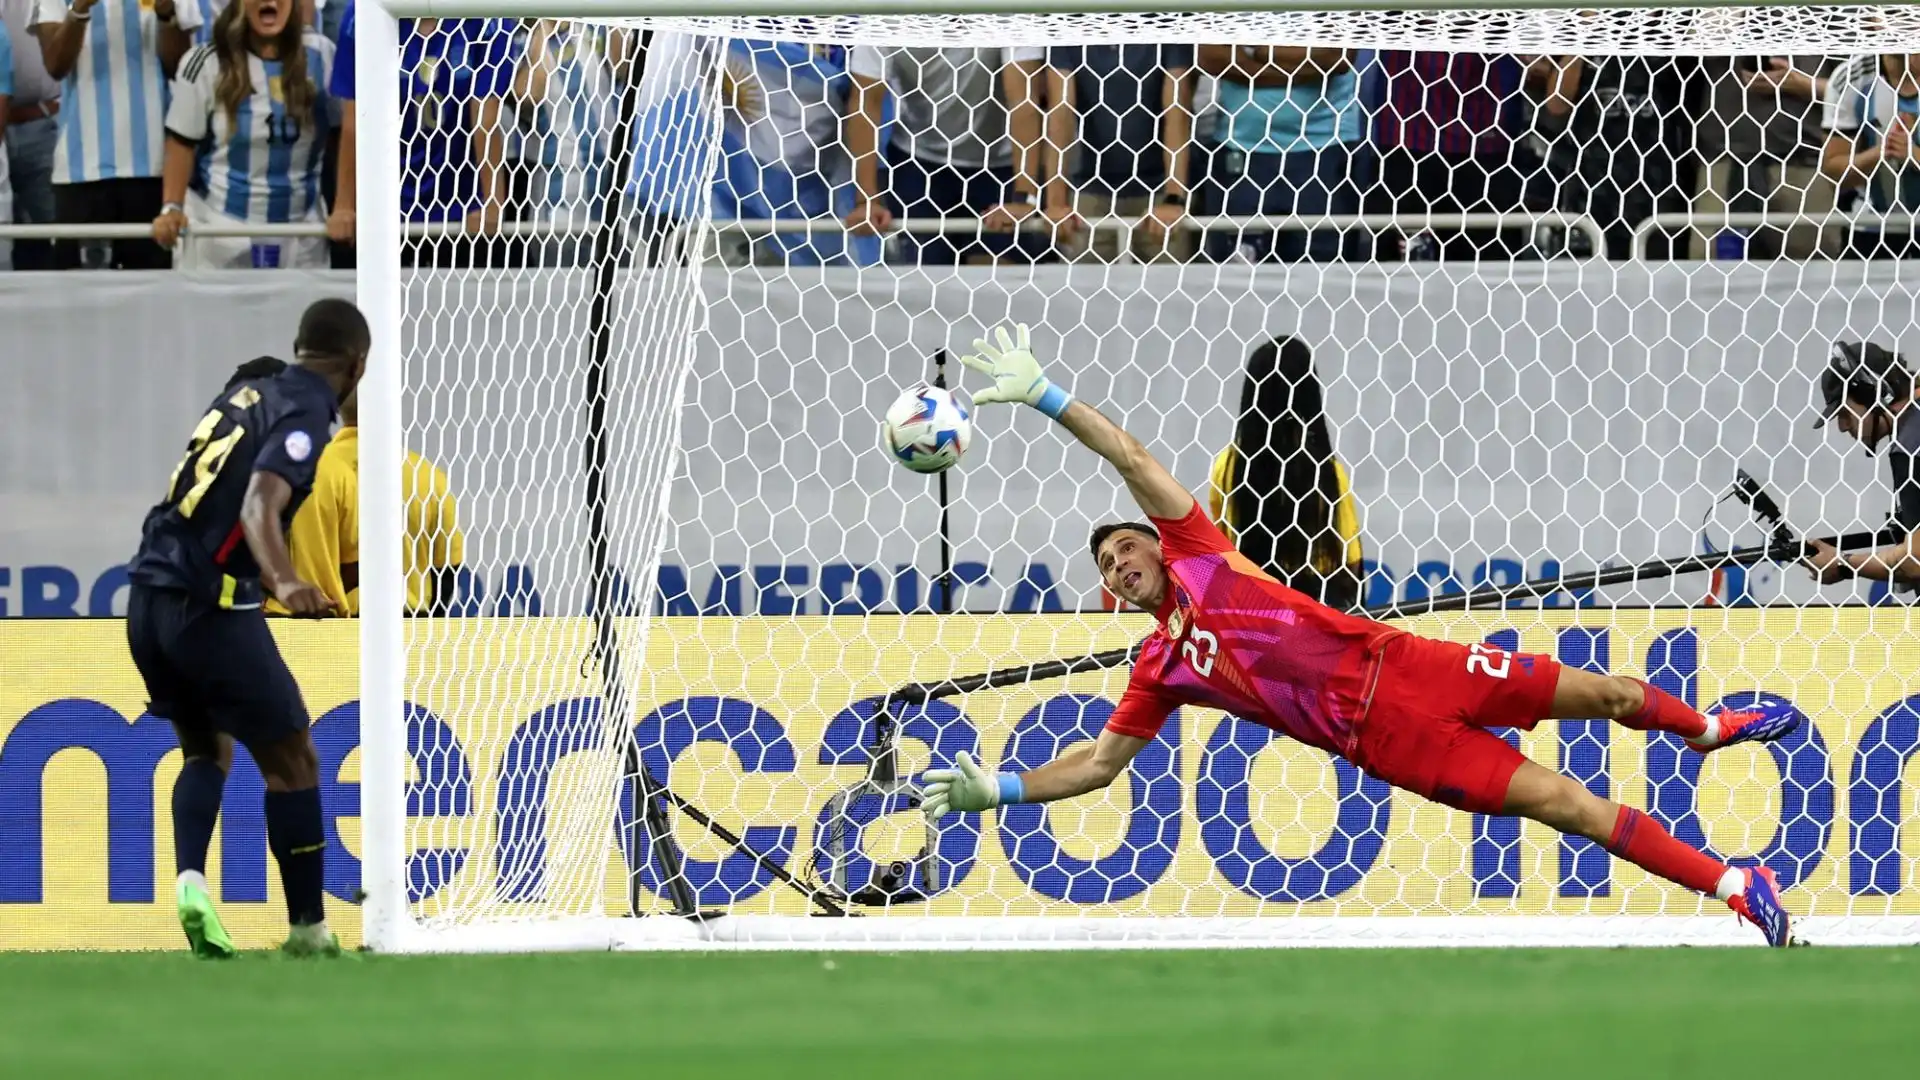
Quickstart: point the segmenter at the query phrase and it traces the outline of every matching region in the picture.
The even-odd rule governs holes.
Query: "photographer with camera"
[[[1812,540],[1805,562],[1823,585],[1857,577],[1888,582],[1911,599],[1920,587],[1920,470],[1920,407],[1915,406],[1916,379],[1899,354],[1872,342],[1836,342],[1819,382],[1823,408],[1815,427],[1823,427],[1832,419],[1843,433],[1863,444],[1872,455],[1886,442],[1894,498],[1893,524],[1907,535],[1897,543],[1856,553],[1843,553],[1830,543]]]

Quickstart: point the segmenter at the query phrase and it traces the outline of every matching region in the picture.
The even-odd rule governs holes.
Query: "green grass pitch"
[[[823,954],[594,954],[469,957],[352,957],[324,963],[253,956],[213,965],[178,954],[0,955],[0,1074],[10,1078],[311,1077],[733,1077],[780,1080],[791,1077],[1196,1077],[1608,1077],[1780,1076],[1808,1080],[1920,1075],[1920,949],[1559,950]]]

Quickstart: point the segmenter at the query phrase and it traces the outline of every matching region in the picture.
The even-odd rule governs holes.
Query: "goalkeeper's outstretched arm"
[[[948,812],[972,812],[1015,803],[1041,803],[1070,798],[1109,786],[1146,743],[1146,739],[1103,730],[1092,746],[1077,749],[1027,773],[988,773],[964,751],[956,756],[954,769],[929,769],[923,777],[922,811],[934,821]]]
[[[1047,379],[1031,349],[1027,327],[1020,325],[1011,336],[1004,327],[994,332],[999,344],[983,340],[973,342],[978,353],[961,358],[966,366],[994,378],[995,386],[972,395],[975,405],[999,402],[1028,404],[1061,423],[1083,444],[1115,466],[1141,509],[1151,517],[1178,520],[1194,507],[1194,498],[1139,441],[1087,403],[1075,400],[1065,388]]]

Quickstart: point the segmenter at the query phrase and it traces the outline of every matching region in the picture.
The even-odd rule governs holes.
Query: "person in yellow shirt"
[[[313,492],[297,512],[289,531],[289,552],[296,571],[303,579],[315,583],[348,615],[359,615],[359,589],[357,400],[350,395],[340,406],[341,426],[318,460]],[[407,610],[412,615],[445,614],[454,597],[454,575],[464,560],[464,542],[446,472],[410,449],[403,467],[403,496],[406,506],[409,547],[406,558]],[[287,614],[270,602],[267,609],[273,614]]]
[[[1360,522],[1346,469],[1336,457],[1324,408],[1323,389],[1313,370],[1310,348],[1296,338],[1282,335],[1262,345],[1249,356],[1234,439],[1215,458],[1211,476],[1209,505],[1211,516],[1243,555],[1285,584],[1338,609],[1357,609],[1364,577]]]

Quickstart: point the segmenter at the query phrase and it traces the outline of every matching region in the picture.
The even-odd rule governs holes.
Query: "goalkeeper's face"
[[[1105,586],[1118,598],[1147,611],[1156,611],[1164,598],[1167,581],[1160,544],[1152,537],[1132,529],[1120,529],[1104,540],[1098,552],[1098,563]]]

